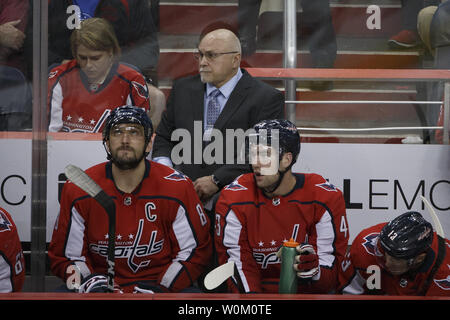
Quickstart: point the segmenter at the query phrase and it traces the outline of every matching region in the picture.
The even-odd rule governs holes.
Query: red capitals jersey
[[[296,242],[312,244],[319,258],[320,276],[298,286],[298,293],[328,293],[334,291],[337,285],[337,266],[344,257],[348,242],[349,235],[346,218],[345,203],[341,191],[316,174],[294,174],[297,182],[294,188],[289,194],[270,199],[255,185],[253,173],[241,176],[224,188],[216,206],[216,219],[215,242],[220,264],[233,260],[240,274],[245,292],[270,293],[277,293],[281,267],[280,261],[276,254],[283,242],[293,238]],[[238,292],[232,280],[228,281],[229,291]]]
[[[116,208],[115,267],[115,283],[122,287],[125,292],[131,292],[134,286],[129,284],[138,281],[154,281],[176,293],[191,285],[205,269],[212,253],[212,245],[209,223],[192,183],[188,178],[169,167],[146,160],[146,171],[143,180],[133,193],[124,193],[116,188],[112,176],[112,166],[110,162],[99,164],[85,171],[109,195],[114,199]],[[92,198],[72,183],[68,182],[63,187],[59,216],[54,229],[48,252],[52,273],[65,280],[73,273],[73,269],[69,272],[68,266],[76,265],[84,278],[91,273],[107,274],[108,225],[108,216],[102,207]]]
[[[9,213],[4,209],[0,207],[0,292],[4,293],[8,292],[21,291],[25,278],[25,264],[21,244],[16,227]]]
[[[49,75],[48,91],[49,117],[49,132],[61,131],[66,132],[81,132],[96,133],[102,131],[106,118],[112,110],[121,105],[134,105],[150,111],[150,103],[147,85],[141,73],[129,66],[121,63],[114,64],[103,84],[96,88],[90,88],[87,78],[78,65],[75,59],[67,63],[53,68]]]
[[[381,223],[366,229],[360,232],[352,243],[350,252],[346,255],[346,259],[341,263],[339,276],[340,286],[340,291],[345,294],[372,294],[405,295],[450,296],[450,241],[445,239],[444,252],[445,250],[445,256],[439,268],[431,280],[429,288],[424,292],[424,286],[431,271],[436,262],[438,250],[438,239],[436,233],[434,233],[431,249],[427,253],[424,263],[414,273],[410,273],[394,276],[381,267],[377,260],[377,256],[383,256],[377,248],[378,237],[381,230],[388,223]],[[375,273],[374,269],[379,270],[380,278],[378,284],[374,277]]]

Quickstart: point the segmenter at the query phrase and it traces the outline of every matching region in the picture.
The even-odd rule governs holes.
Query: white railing
[[[291,106],[297,104],[426,104],[439,107],[444,105],[444,119],[443,126],[389,127],[363,128],[318,128],[300,127],[299,130],[308,131],[344,131],[348,132],[402,130],[443,130],[443,144],[449,144],[450,106],[450,70],[433,69],[326,69],[304,68],[248,68],[247,70],[252,76],[263,79],[270,80],[300,81],[311,80],[344,81],[389,81],[393,82],[397,81],[408,82],[435,81],[440,81],[444,82],[444,97],[443,101],[401,101],[349,100],[323,100],[305,101],[289,99],[285,101],[287,106]],[[286,108],[286,119],[295,119],[295,108]]]

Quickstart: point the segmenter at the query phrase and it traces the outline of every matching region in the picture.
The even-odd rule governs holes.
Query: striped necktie
[[[220,114],[220,106],[218,102],[218,96],[222,93],[217,89],[215,89],[209,94],[207,104],[206,123],[204,140],[210,140],[211,132],[216,121]]]

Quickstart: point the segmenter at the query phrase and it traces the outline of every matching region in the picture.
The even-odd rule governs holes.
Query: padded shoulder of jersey
[[[362,230],[356,237],[352,243],[351,248],[351,256],[352,262],[355,267],[364,269],[368,267],[369,265],[376,264],[376,256],[380,254],[376,248],[379,234],[381,230],[386,223],[381,223]]]

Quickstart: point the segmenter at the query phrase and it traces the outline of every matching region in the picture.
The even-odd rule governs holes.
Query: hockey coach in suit
[[[239,40],[233,32],[227,29],[217,29],[207,33],[201,38],[198,49],[194,55],[198,62],[199,74],[176,80],[169,96],[167,106],[157,130],[152,153],[153,160],[174,167],[192,179],[196,190],[206,209],[210,209],[207,203],[218,191],[241,174],[249,171],[249,165],[238,164],[239,149],[237,141],[230,145],[230,133],[240,129],[245,131],[261,120],[284,118],[284,95],[273,87],[253,77],[245,70],[240,68],[241,58],[241,48]],[[190,133],[188,140],[183,134]],[[222,142],[223,148],[216,147]]]

